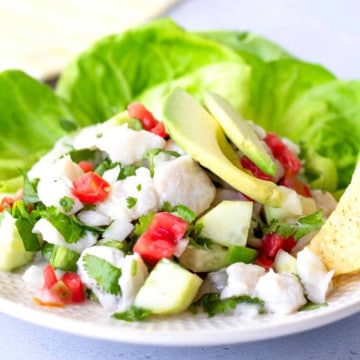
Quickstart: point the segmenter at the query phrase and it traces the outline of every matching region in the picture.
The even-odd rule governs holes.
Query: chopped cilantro
[[[23,199],[26,204],[32,204],[36,203],[40,201],[37,192],[37,186],[38,180],[30,181],[26,173],[27,172],[21,171],[23,178]]]
[[[220,299],[220,293],[209,293],[204,295],[197,301],[191,305],[191,309],[194,313],[200,307],[211,317],[212,317],[218,314],[225,313],[231,310],[236,308],[237,305],[241,303],[254,304],[258,305],[261,314],[264,310],[264,302],[257,298],[253,298],[246,295],[238,297],[224,299]]]
[[[151,311],[137,307],[133,305],[132,305],[128,311],[127,311],[116,313],[115,312],[112,316],[114,319],[127,321],[128,322],[133,322],[141,320],[151,315]]]
[[[52,206],[47,208],[40,211],[40,216],[48,220],[60,233],[64,239],[68,243],[75,243],[83,236],[85,231],[85,227],[80,224],[76,219],[75,216],[68,216],[58,211],[55,207]]]
[[[118,176],[118,180],[122,180],[126,178],[127,177],[136,175],[136,173],[137,167],[134,165],[125,165],[127,166],[121,165],[120,171]]]
[[[66,212],[70,212],[72,210],[75,203],[75,200],[73,198],[66,196],[64,196],[59,200],[59,204],[63,209]]]
[[[140,185],[139,183],[136,187],[137,190],[140,191],[141,191],[142,187],[141,183]]]
[[[177,216],[181,218],[187,222],[188,223],[192,223],[194,220],[195,222],[196,217],[195,213],[189,208],[184,205],[177,205],[172,209],[172,213]]]
[[[310,311],[318,309],[322,307],[325,307],[329,305],[326,303],[317,304],[315,303],[309,302],[299,309],[299,311]]]
[[[89,276],[96,280],[98,287],[107,292],[113,295],[121,295],[121,290],[118,282],[121,275],[121,270],[113,265],[107,261],[96,256],[87,254],[83,258],[84,263],[84,267],[87,272]]]
[[[144,233],[148,228],[155,214],[153,213],[155,212],[150,212],[149,214],[140,216],[135,226],[134,233],[135,236],[138,237]]]
[[[77,129],[78,127],[78,125],[74,122],[70,120],[62,118],[59,120],[59,124],[61,128],[67,132],[71,132]]]
[[[322,210],[319,210],[314,213],[310,215],[300,218],[297,222],[293,223],[286,223],[273,220],[267,228],[265,228],[265,233],[276,233],[282,237],[286,237],[294,236],[294,239],[297,240],[311,232],[320,229],[323,224],[322,214]]]
[[[154,174],[154,157],[159,154],[162,150],[163,149],[157,148],[149,150],[148,151],[144,153],[143,158],[144,160],[148,160],[148,164],[150,172],[151,178]]]
[[[129,209],[133,208],[136,204],[137,202],[137,198],[129,196],[129,197],[126,198],[127,205],[128,209]]]
[[[22,216],[18,218],[17,217],[15,224],[16,227],[24,245],[25,250],[27,251],[31,251],[35,252],[40,250],[41,249],[41,245],[38,237],[36,234],[32,233],[32,231],[34,224],[30,217],[26,217]]]

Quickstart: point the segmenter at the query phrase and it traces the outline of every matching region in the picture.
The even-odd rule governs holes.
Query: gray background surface
[[[275,40],[291,52],[303,59],[323,64],[341,78],[360,78],[359,60],[360,56],[360,24],[358,20],[360,3],[354,0],[329,1],[261,0],[244,1],[240,0],[184,0],[167,13],[181,25],[190,30],[226,29],[251,30]],[[269,360],[328,359],[360,359],[360,313],[332,324],[318,329],[276,339],[245,344],[208,347],[194,347],[182,348],[172,347],[138,346],[84,338],[37,326],[0,314],[0,360],[38,359],[45,360],[141,359],[245,359],[250,360],[265,359]]]

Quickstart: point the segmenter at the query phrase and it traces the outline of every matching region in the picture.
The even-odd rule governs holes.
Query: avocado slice
[[[163,121],[167,131],[174,141],[186,152],[190,155],[203,166],[211,171],[239,191],[253,199],[261,203],[270,205],[276,207],[280,207],[283,201],[283,196],[279,187],[272,182],[259,179],[249,174],[240,168],[238,157],[227,141],[224,133],[218,122],[211,116],[199,102],[185,91],[179,88],[175,88],[170,94],[164,103],[163,114]]]
[[[207,92],[204,96],[204,101],[205,105],[214,118],[217,120],[227,136],[237,147],[265,173],[269,175],[275,175],[276,167],[274,160],[263,142],[259,138],[249,123],[243,119],[239,113],[223,98],[215,93]]]

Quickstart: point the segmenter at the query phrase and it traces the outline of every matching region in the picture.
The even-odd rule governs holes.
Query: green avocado
[[[281,207],[283,200],[282,192],[279,187],[274,183],[256,178],[240,168],[238,157],[228,142],[222,129],[219,124],[196,99],[180,88],[176,88],[170,94],[165,101],[163,111],[163,121],[167,131],[172,138],[184,151],[190,155],[204,167],[208,169],[239,191],[258,202],[276,207]]]
[[[249,123],[243,119],[240,115],[225,99],[218,95],[207,91],[204,96],[205,105],[214,118],[217,120],[227,136],[237,147],[242,152],[260,168],[265,173],[269,175],[274,175],[276,171],[276,166],[271,155],[263,142],[262,142]]]

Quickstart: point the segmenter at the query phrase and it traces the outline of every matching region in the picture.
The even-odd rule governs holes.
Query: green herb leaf
[[[25,171],[21,171],[23,178],[24,183],[23,186],[24,193],[23,194],[23,199],[26,204],[31,204],[36,203],[40,201],[37,192],[37,185],[38,181],[35,181],[31,182],[28,177]]]
[[[298,240],[302,237],[313,231],[319,230],[323,224],[322,213],[321,209],[310,215],[300,218],[297,222],[293,223],[287,223],[279,222],[275,220],[272,221],[269,226],[265,229],[265,233],[276,233],[283,237],[287,237],[294,236],[294,240]]]
[[[65,196],[61,198],[59,202],[60,206],[62,206],[62,207],[65,212],[68,212],[72,210],[75,203],[75,200],[73,198],[66,196]]]
[[[196,218],[196,214],[189,208],[184,205],[176,205],[172,210],[171,212],[175,215],[181,218],[187,222],[188,223],[192,223]]]
[[[69,152],[69,154],[73,162],[79,163],[81,161],[91,161],[94,165],[95,167],[99,165],[100,163],[104,161],[105,157],[105,153],[99,150],[89,149],[77,149]]]
[[[315,303],[309,302],[299,309],[299,311],[310,311],[318,309],[322,307],[325,307],[329,305],[326,303],[317,304]]]
[[[121,295],[121,290],[118,282],[121,275],[121,270],[108,262],[96,256],[87,254],[83,258],[84,263],[84,267],[87,272],[89,276],[96,280],[98,286],[103,290],[113,295]]]
[[[135,236],[138,237],[144,233],[148,228],[155,214],[153,213],[155,212],[150,212],[149,214],[140,216],[135,226],[134,233]]]
[[[128,210],[129,209],[133,208],[136,204],[137,202],[137,198],[129,196],[129,197],[126,198],[127,206]]]
[[[127,321],[128,322],[133,322],[137,321],[142,320],[147,317],[151,314],[150,310],[143,309],[135,306],[131,306],[129,310],[124,312],[114,313],[112,316],[114,319]]]
[[[236,308],[237,305],[241,303],[254,304],[258,305],[261,314],[264,310],[264,302],[257,298],[253,298],[246,295],[238,297],[225,299],[220,299],[220,293],[210,293],[204,295],[197,301],[191,305],[191,309],[194,313],[198,307],[202,308],[210,317],[220,314],[225,313],[231,310]]]
[[[38,251],[41,249],[41,245],[38,237],[36,234],[32,233],[32,231],[34,224],[31,220],[30,217],[26,217],[20,216],[22,217],[17,218],[15,224],[16,227],[23,242],[25,250],[27,251],[34,252]]]
[[[40,216],[48,220],[60,233],[63,237],[67,243],[76,243],[83,236],[85,231],[85,227],[80,225],[76,220],[75,216],[68,216],[64,214],[59,212],[55,207],[49,207],[43,210],[40,210]]]
[[[74,122],[70,120],[62,118],[60,118],[59,122],[60,126],[63,130],[67,132],[71,132],[77,129],[78,127],[78,125]]]
[[[133,165],[125,165],[127,166],[121,165],[120,171],[118,176],[118,180],[122,180],[130,176],[132,176],[136,175],[137,166]]]
[[[148,164],[151,177],[153,177],[154,173],[154,157],[159,154],[162,150],[163,149],[157,148],[149,150],[148,151],[144,153],[143,158],[144,159],[148,160]]]

